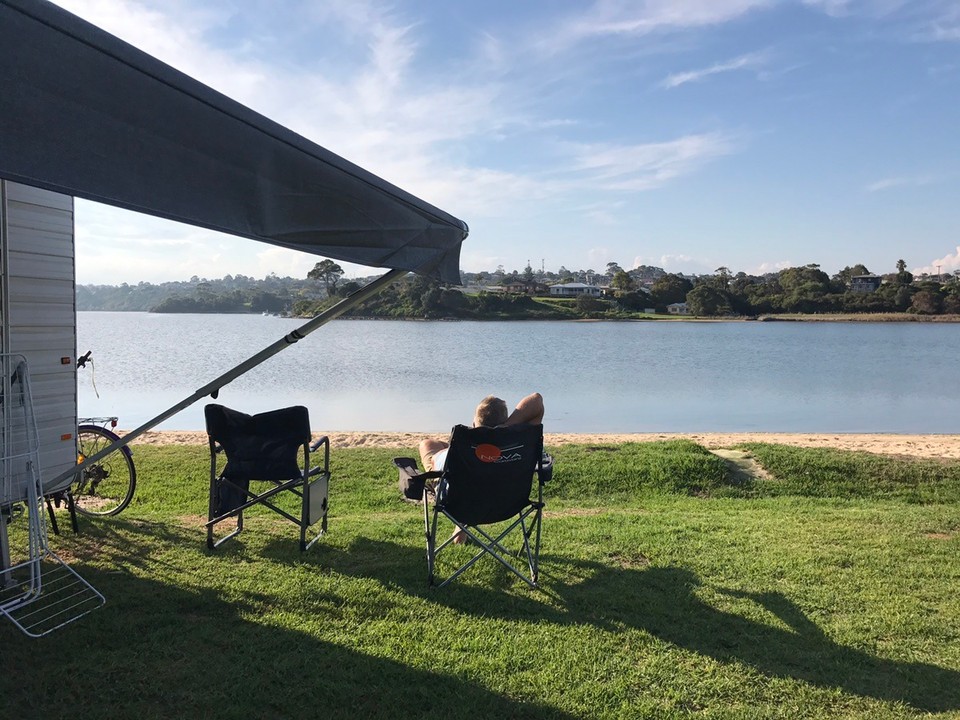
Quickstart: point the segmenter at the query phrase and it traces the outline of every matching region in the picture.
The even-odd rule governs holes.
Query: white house
[[[601,293],[601,288],[596,286],[573,282],[575,283],[558,284],[550,286],[550,295],[555,296],[570,297],[584,295],[595,297],[599,297]]]
[[[690,312],[687,303],[683,302],[679,302],[667,305],[667,310],[669,314],[678,315],[686,315],[690,314]]]

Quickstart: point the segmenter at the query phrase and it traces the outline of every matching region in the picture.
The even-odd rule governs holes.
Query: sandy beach
[[[566,434],[546,433],[545,440],[547,447],[568,444],[615,444],[627,442],[643,442],[684,438],[690,439],[710,449],[724,449],[746,442],[760,442],[809,447],[826,447],[887,455],[933,459],[960,459],[960,435],[930,434],[870,434],[758,433],[647,433],[625,434]],[[361,432],[315,431],[314,436],[329,435],[332,448],[373,447],[414,449],[425,435],[421,433],[387,432]],[[208,441],[203,431],[151,431],[136,439],[132,445],[204,444]]]

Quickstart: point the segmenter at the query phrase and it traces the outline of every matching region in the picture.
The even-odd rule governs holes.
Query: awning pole
[[[83,463],[62,473],[44,484],[54,485],[129,443],[137,437],[206,396],[214,394],[224,386],[281,351],[302,339],[307,335],[375,294],[401,277],[408,274],[408,270],[394,269],[361,288],[301,326],[196,391],[191,395],[157,416],[123,436],[124,437],[85,459]]]

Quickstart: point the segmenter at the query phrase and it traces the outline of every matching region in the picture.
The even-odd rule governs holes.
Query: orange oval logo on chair
[[[475,453],[478,459],[483,462],[492,463],[498,461],[501,456],[501,451],[499,447],[491,444],[479,444],[475,449]]]

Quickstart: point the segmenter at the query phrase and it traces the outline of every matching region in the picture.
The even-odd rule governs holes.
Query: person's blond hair
[[[504,400],[492,395],[486,397],[480,402],[475,411],[474,426],[496,427],[506,423],[508,416],[507,406]]]

